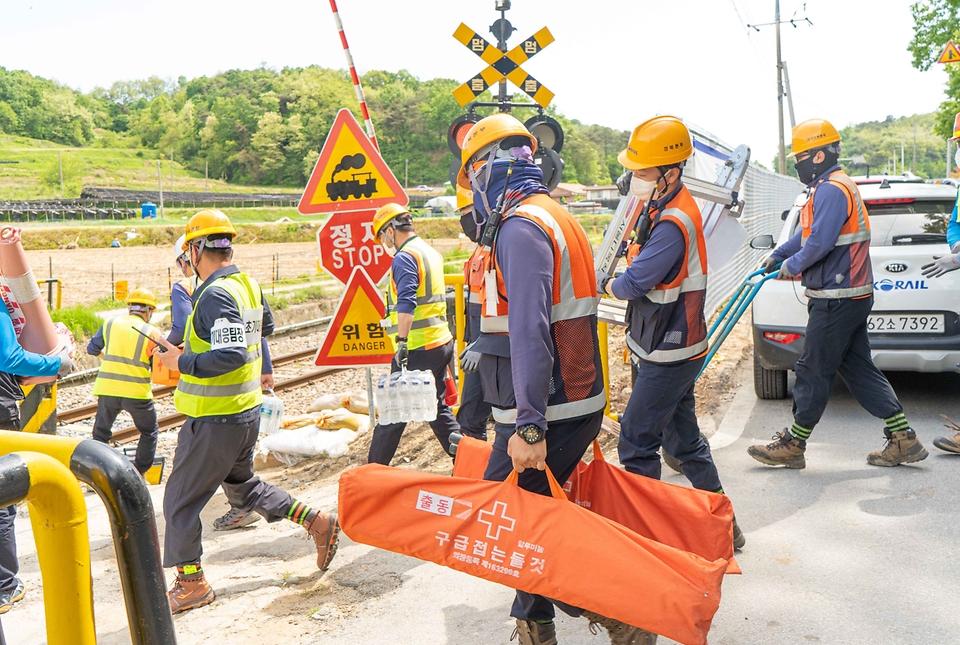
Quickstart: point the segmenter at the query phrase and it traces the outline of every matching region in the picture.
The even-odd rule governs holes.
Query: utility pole
[[[901,144],[901,157],[900,161],[901,169],[901,173],[905,175],[905,166],[904,159],[905,149],[905,145],[902,137]]]
[[[164,216],[163,195],[162,186],[161,162],[158,158],[157,163],[158,189],[159,195],[159,199],[160,217],[163,218]]]
[[[174,151],[175,150],[171,149],[170,156],[170,169],[171,173],[170,182],[170,190],[173,191],[174,189]]]
[[[778,170],[780,174],[786,174],[786,162],[783,109],[784,83],[784,67],[781,52],[781,42],[780,25],[789,23],[796,29],[798,23],[814,24],[805,15],[802,19],[793,18],[781,21],[780,16],[780,0],[775,0],[775,19],[773,23],[768,23],[747,25],[747,27],[759,32],[761,27],[773,25],[775,27],[777,79],[778,96],[777,100],[779,141],[778,142]],[[793,120],[792,107],[792,93],[791,96],[791,121]]]
[[[794,110],[794,106],[792,98],[792,93],[788,68],[786,61],[782,61],[781,63],[784,75],[785,93],[786,91],[787,102],[790,118],[791,131],[796,125]]]
[[[65,192],[62,164],[62,159],[61,150],[58,149],[58,156],[59,174],[61,193],[61,197]]]
[[[913,130],[913,157],[912,168],[911,172],[916,173],[916,145],[917,127],[915,122]]]
[[[204,192],[208,192],[208,161],[205,161],[205,177]]]

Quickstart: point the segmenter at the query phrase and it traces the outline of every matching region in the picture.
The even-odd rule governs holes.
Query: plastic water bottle
[[[434,374],[430,371],[425,371],[423,381],[423,393],[422,397],[424,402],[424,415],[423,420],[429,422],[437,419],[438,398]]]
[[[409,392],[409,373],[404,372],[400,374],[397,383],[398,405],[396,422],[401,422],[410,421],[412,417],[412,407]]]
[[[420,421],[424,420],[424,403],[421,395],[423,380],[421,371],[413,371],[408,374],[408,384],[409,390],[407,393],[407,397],[410,402],[411,413],[409,421]]]
[[[391,414],[390,379],[390,374],[384,374],[379,377],[377,385],[376,396],[377,410],[378,416],[377,421],[379,424],[386,425],[390,423]]]
[[[270,389],[269,396],[263,396],[259,428],[259,432],[266,435],[273,434],[279,431],[284,408],[282,400],[274,396],[274,392]]]

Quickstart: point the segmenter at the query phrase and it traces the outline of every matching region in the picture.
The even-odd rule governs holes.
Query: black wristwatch
[[[525,442],[532,445],[544,440],[545,436],[545,430],[534,424],[525,424],[517,427],[516,432]]]

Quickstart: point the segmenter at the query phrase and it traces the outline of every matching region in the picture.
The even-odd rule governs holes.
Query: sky
[[[774,0],[588,0],[514,0],[507,16],[516,29],[511,46],[547,25],[557,41],[522,66],[555,94],[554,105],[571,119],[627,130],[655,114],[673,114],[700,126],[731,145],[748,144],[755,159],[770,167],[778,146],[774,27],[748,28],[749,24],[773,22]],[[0,67],[25,70],[84,91],[116,82],[151,76],[191,78],[236,68],[303,66],[345,67],[345,60],[328,1],[180,0],[0,0]],[[934,111],[943,99],[946,76],[940,66],[924,73],[912,68],[906,48],[913,32],[908,0],[819,0],[781,0],[781,19],[809,17],[813,25],[782,26],[782,55],[788,66],[797,122],[814,117],[829,118],[836,126]],[[406,69],[421,79],[443,77],[466,81],[486,65],[451,36],[461,21],[492,41],[488,28],[498,16],[492,0],[339,0],[338,8],[358,71]],[[789,144],[790,120],[785,108],[786,135]]]

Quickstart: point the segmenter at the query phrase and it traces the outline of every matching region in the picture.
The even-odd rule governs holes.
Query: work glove
[[[64,347],[57,356],[60,358],[60,366],[57,375],[60,379],[75,371],[75,366],[69,355],[69,348]]]
[[[610,275],[600,270],[596,270],[595,274],[596,278],[597,288],[598,295],[608,294],[606,290],[607,285],[609,281],[613,279]]]
[[[951,253],[956,254],[960,253],[960,242],[955,242],[951,247]]]
[[[396,362],[400,367],[405,369],[407,365],[409,351],[408,350],[407,341],[398,341],[397,350],[395,357]]]
[[[950,255],[940,257],[935,257],[933,262],[926,264],[921,267],[923,276],[929,278],[938,278],[945,274],[960,268],[960,254]]]
[[[780,269],[778,275],[778,279],[789,279],[795,277],[793,273],[787,268],[787,262],[785,261],[780,264]]]
[[[628,171],[625,172],[617,179],[616,184],[619,192],[621,196],[628,196],[631,192],[630,190],[631,180],[633,176],[633,171]]]
[[[771,255],[765,260],[764,265],[764,273],[767,274],[772,273],[779,261]]]
[[[469,344],[464,350],[459,357],[460,361],[460,366],[463,372],[467,373],[474,372],[478,369],[481,353],[471,349],[474,344]]]

